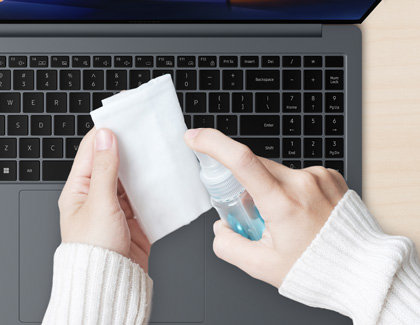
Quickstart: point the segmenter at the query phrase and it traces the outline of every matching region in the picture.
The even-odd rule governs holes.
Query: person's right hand
[[[273,161],[255,156],[249,148],[233,140],[214,129],[194,129],[186,131],[185,141],[194,150],[207,154],[217,160],[230,169],[239,182],[245,187],[253,198],[266,226],[261,241],[251,241],[232,231],[221,219],[214,224],[215,239],[213,245],[214,252],[220,258],[238,267],[253,277],[279,288],[285,276],[322,228],[334,208],[348,189],[343,177],[337,171],[318,167],[312,167],[301,170],[293,170]]]

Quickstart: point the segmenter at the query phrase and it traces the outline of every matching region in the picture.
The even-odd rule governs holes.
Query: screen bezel
[[[10,24],[14,23],[25,24],[361,24],[379,4],[382,0],[376,0],[360,19],[356,20],[137,20],[128,20],[130,21],[122,20],[83,20],[0,20],[0,24]]]

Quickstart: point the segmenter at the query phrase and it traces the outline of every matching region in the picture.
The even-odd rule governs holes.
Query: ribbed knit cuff
[[[334,310],[353,319],[354,324],[412,324],[420,322],[420,272],[418,258],[414,244],[408,239],[404,237],[391,236],[384,234],[356,192],[348,191],[336,207],[320,232],[288,273],[282,285],[279,289],[279,293],[289,298],[310,306]]]
[[[50,301],[42,324],[147,324],[150,312],[152,287],[153,283],[150,277],[137,264],[117,253],[98,247],[82,244],[66,243],[60,245],[55,252],[53,284]]]

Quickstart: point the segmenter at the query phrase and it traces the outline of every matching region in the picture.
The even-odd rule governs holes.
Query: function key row
[[[36,68],[48,67],[59,68],[87,68],[91,67],[100,68],[105,68],[116,67],[120,68],[143,67],[161,67],[170,68],[179,67],[188,68],[201,67],[205,68],[228,67],[234,68],[239,67],[247,68],[258,67],[262,67],[273,68],[282,66],[286,68],[294,68],[303,66],[309,68],[318,68],[323,67],[340,68],[344,67],[344,56],[282,56],[284,57],[276,56],[214,56],[152,56],[90,56],[52,56],[50,60],[48,56],[30,56],[28,61],[28,56],[9,56],[8,60],[5,56],[0,56],[0,67],[21,68],[29,67]]]

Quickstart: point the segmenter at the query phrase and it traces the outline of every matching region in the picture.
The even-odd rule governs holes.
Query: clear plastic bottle
[[[230,170],[214,159],[204,154],[195,152],[200,162],[201,168],[200,176],[202,181],[210,195],[212,204],[218,213],[221,219],[225,221],[234,231],[246,238],[253,240],[260,240],[265,227],[264,221],[254,203],[252,198],[241,184],[235,178]]]

